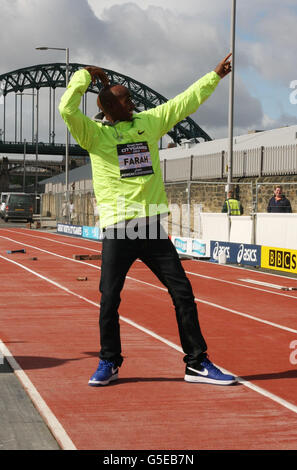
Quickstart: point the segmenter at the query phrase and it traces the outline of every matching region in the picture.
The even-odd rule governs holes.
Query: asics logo
[[[200,375],[206,376],[208,375],[208,371],[205,367],[204,370],[200,371],[192,368],[190,367],[188,367],[188,369],[194,372],[195,372]]]

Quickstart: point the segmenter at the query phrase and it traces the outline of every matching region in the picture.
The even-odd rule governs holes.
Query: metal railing
[[[169,205],[172,211],[172,215],[169,215],[168,224],[169,233],[177,235],[201,237],[201,221],[200,217],[201,213],[221,213],[226,197],[226,182],[200,181],[189,181],[187,182],[177,182],[165,183],[165,186]],[[254,213],[255,209],[255,194],[253,182],[246,183],[242,182],[240,183],[234,183],[233,187],[234,195],[242,204],[244,211],[244,215],[250,215]]]
[[[95,198],[93,190],[83,191],[75,191],[70,194],[69,203],[69,210],[70,218],[69,222],[74,225],[96,226],[99,222],[99,217]],[[46,193],[42,194],[42,216],[48,216],[54,218],[58,222],[68,223],[67,218],[67,203],[64,192],[58,193]]]
[[[276,182],[256,182],[255,187],[255,212],[267,212],[267,208],[269,200],[274,194],[274,190],[275,186],[277,186]],[[279,182],[283,190],[283,195],[285,195],[287,199],[289,199],[292,208],[292,212],[297,212],[297,205],[296,201],[297,189],[297,182]]]
[[[297,174],[297,144],[267,147],[260,147],[244,150],[233,151],[233,166],[232,173],[234,177],[256,177],[276,175],[288,175]],[[223,178],[227,177],[228,151],[224,151],[206,155],[192,155],[188,157],[172,159],[165,159],[161,161],[161,166],[164,182],[168,182],[214,178]]]

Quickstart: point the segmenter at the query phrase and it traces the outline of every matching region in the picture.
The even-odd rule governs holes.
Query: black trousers
[[[157,238],[151,239],[136,238],[132,239],[128,238],[124,228],[105,232],[103,242],[100,287],[101,297],[99,323],[101,348],[99,354],[99,358],[111,361],[120,366],[123,360],[121,346],[119,316],[118,311],[121,299],[120,295],[129,269],[137,258],[143,261],[166,287],[172,299],[175,309],[181,345],[185,354],[184,361],[189,365],[195,366],[200,363],[199,356],[206,351],[207,346],[200,329],[197,309],[191,285],[186,275],[174,246],[159,223]],[[162,315],[161,311],[156,311],[151,314]]]

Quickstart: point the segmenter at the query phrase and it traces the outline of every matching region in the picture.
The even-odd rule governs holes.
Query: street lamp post
[[[37,89],[36,92],[36,135],[35,133],[36,138],[35,149],[36,159],[35,178],[35,213],[37,213],[37,200],[38,180],[38,161],[39,147],[38,149],[39,143],[39,89]]]
[[[26,176],[26,139],[24,139],[24,146],[23,163],[23,192],[25,192],[26,182],[25,184]]]
[[[69,132],[66,126],[66,136],[65,159],[65,176],[66,198],[67,216],[67,220],[68,224],[70,220],[70,213],[69,208],[70,204],[69,193]],[[39,50],[56,50],[65,51],[66,55],[66,59],[65,80],[65,84],[66,88],[67,88],[69,81],[69,48],[50,47],[44,46],[40,46],[42,47],[37,47],[34,49]]]
[[[233,112],[234,104],[234,82],[235,60],[235,30],[236,4],[236,0],[232,0],[231,28],[231,43],[232,63],[232,68],[230,76],[229,89],[229,143],[228,160],[227,183],[227,191],[231,190],[232,179],[233,161],[233,120],[234,110]]]

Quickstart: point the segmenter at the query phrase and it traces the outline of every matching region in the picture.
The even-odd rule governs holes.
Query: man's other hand
[[[217,66],[214,71],[221,77],[219,78],[224,78],[225,76],[231,72],[232,68],[231,64],[231,60],[227,60],[231,57],[232,53],[229,53]]]
[[[106,73],[99,67],[92,66],[88,66],[84,68],[89,72],[91,76],[92,82],[94,85],[96,82],[97,77],[102,83],[105,86],[109,84],[109,79]]]

